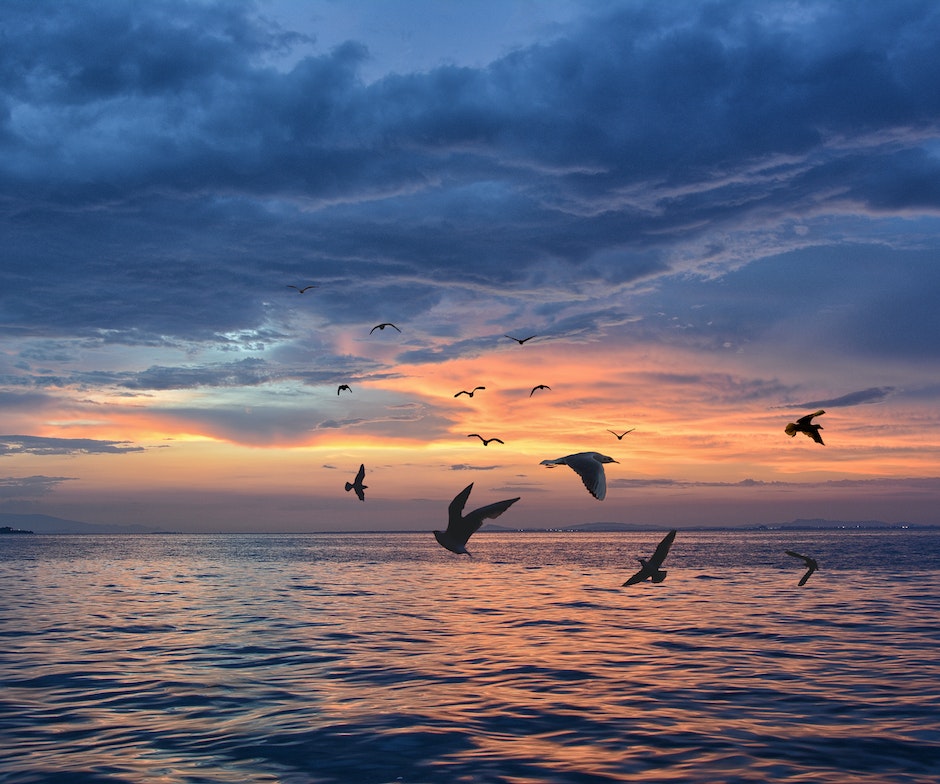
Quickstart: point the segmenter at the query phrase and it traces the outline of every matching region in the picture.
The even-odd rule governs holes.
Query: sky
[[[469,508],[520,496],[498,524],[523,528],[613,522],[662,527],[777,524],[803,518],[939,523],[940,459],[940,6],[931,0],[825,2],[821,0],[388,2],[351,0],[33,2],[8,0],[0,7],[0,511],[188,531],[430,530],[444,525],[449,500],[472,481]],[[539,462],[585,450],[609,454],[606,500],[592,499],[572,470]],[[783,433],[786,423],[819,408],[824,445]],[[365,464],[366,501],[343,490]]]

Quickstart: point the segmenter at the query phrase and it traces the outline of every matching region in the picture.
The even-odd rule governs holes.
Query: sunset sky
[[[469,508],[520,495],[499,525],[539,528],[608,521],[656,526],[774,524],[802,518],[940,523],[940,6],[934,0],[841,2],[439,1],[11,2],[0,3],[0,511],[193,531],[301,531],[441,528],[450,499],[474,481]],[[582,450],[610,454],[607,500],[592,499],[572,470],[538,463]],[[785,424],[820,407],[825,447],[784,433]],[[366,467],[366,502],[343,490],[362,462]],[[505,441],[484,446],[471,432]]]

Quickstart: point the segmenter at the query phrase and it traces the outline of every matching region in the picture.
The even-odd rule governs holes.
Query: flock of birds
[[[484,520],[497,518],[518,501],[519,497],[491,503],[464,515],[463,511],[473,487],[472,482],[454,498],[448,508],[448,523],[445,531],[433,530],[435,538],[442,547],[457,554],[472,555],[465,547],[469,539],[481,526]],[[542,460],[540,464],[550,468],[565,464],[580,477],[585,487],[594,498],[603,501],[606,496],[606,476],[603,464],[619,462],[613,458],[598,452],[591,451],[571,454],[559,458]],[[661,541],[649,559],[639,558],[641,568],[622,585],[631,585],[649,580],[654,583],[660,583],[666,578],[666,571],[661,568],[678,532],[672,529]],[[817,443],[825,445],[819,432],[823,428],[811,420],[826,413],[821,408],[786,425],[784,432],[791,437],[801,432]],[[345,491],[354,491],[360,501],[365,501],[365,465],[361,464],[354,481],[345,483]],[[797,584],[802,587],[819,565],[814,559],[786,549],[787,555],[803,560],[808,569]],[[467,438],[479,438],[484,447],[493,442],[505,444],[501,439],[494,437],[487,438],[472,432]],[[391,327],[401,334],[401,329],[391,322],[383,322],[372,327],[369,334]],[[485,390],[486,386],[476,386],[470,390],[459,390],[453,398],[465,395],[472,398],[477,391]],[[538,335],[518,338],[507,334],[503,336],[522,345]],[[619,441],[636,428],[632,428],[621,433],[607,429]],[[529,398],[537,391],[552,389],[544,383],[532,387]],[[318,286],[308,285],[302,287],[288,285],[301,294]],[[344,391],[353,392],[348,383],[337,386],[337,395]]]

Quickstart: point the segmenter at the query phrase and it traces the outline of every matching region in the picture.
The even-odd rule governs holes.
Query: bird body
[[[506,337],[515,341],[520,345],[522,345],[529,340],[537,336],[536,335],[532,335],[525,338],[521,339],[508,335],[503,335]]]
[[[621,586],[626,586],[635,584],[649,579],[654,583],[661,583],[668,573],[660,568],[668,554],[677,532],[674,528],[660,542],[650,559],[637,558],[642,567],[626,581]]]
[[[370,331],[370,335],[377,329],[381,331],[387,327],[391,327],[400,333],[402,332],[397,326],[389,322],[385,322],[374,326]]]
[[[824,445],[823,439],[819,433],[819,430],[823,429],[821,425],[813,424],[811,420],[815,417],[827,413],[821,409],[813,413],[808,414],[786,425],[785,429],[785,433],[791,437],[794,437],[796,433],[800,432],[805,434],[819,444]]]
[[[612,430],[608,429],[608,431],[616,437],[618,441],[622,439],[625,435],[636,429],[631,427],[631,429],[619,434]]]
[[[354,490],[360,501],[364,501],[364,491],[368,486],[363,484],[365,473],[364,463],[362,464],[353,482],[345,482],[345,489],[347,491]]]
[[[454,553],[471,555],[466,549],[466,544],[472,534],[480,528],[484,519],[492,519],[498,517],[520,498],[518,497],[493,503],[477,509],[465,515],[463,511],[473,486],[472,482],[455,497],[448,507],[448,523],[445,531],[434,530],[434,535],[439,544],[446,549]]]
[[[798,586],[803,586],[807,581],[813,572],[818,569],[818,565],[815,559],[800,554],[791,550],[785,550],[786,554],[802,560],[807,567],[807,570],[798,582]]]
[[[555,459],[542,460],[540,464],[552,467],[559,465],[566,465],[573,469],[581,478],[588,491],[598,500],[603,500],[606,496],[606,477],[603,464],[619,462],[610,457],[596,452],[582,452]]]
[[[348,384],[342,384],[338,386],[337,391],[337,395],[339,395],[341,391],[347,391],[351,393],[352,391]]]
[[[539,384],[532,388],[530,392],[530,398],[534,393],[535,391],[543,389],[548,390],[552,389],[548,386],[543,384]]]
[[[487,388],[484,386],[475,386],[471,391],[462,390],[454,395],[455,398],[461,395],[466,395],[472,398],[475,392],[479,390],[484,390]]]
[[[479,438],[482,442],[484,446],[488,446],[489,443],[494,441],[501,444],[505,442],[498,438],[492,438],[486,439],[478,434],[468,434],[467,437],[475,437]]]

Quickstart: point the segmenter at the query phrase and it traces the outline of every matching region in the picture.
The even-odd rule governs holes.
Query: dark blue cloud
[[[93,439],[44,437],[24,435],[0,435],[0,456],[18,455],[25,453],[40,455],[103,454],[123,454],[143,451],[144,447],[131,445],[126,441],[112,441]]]

